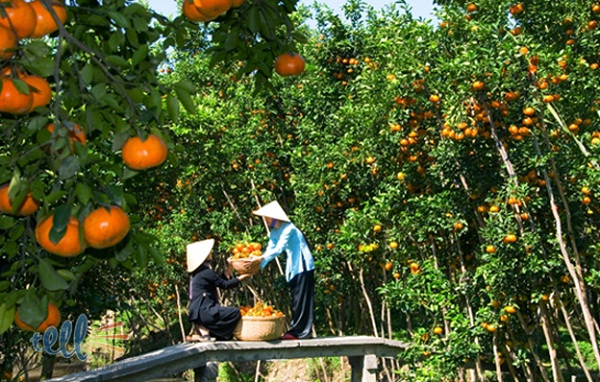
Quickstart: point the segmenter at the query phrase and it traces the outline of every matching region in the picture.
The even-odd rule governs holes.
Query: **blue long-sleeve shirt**
[[[292,223],[286,222],[281,222],[281,227],[272,229],[269,238],[269,242],[267,247],[262,256],[261,269],[265,267],[268,263],[280,254],[285,252],[287,256],[286,261],[285,277],[288,282],[299,273],[312,270],[315,268],[313,257],[305,238],[301,231]]]

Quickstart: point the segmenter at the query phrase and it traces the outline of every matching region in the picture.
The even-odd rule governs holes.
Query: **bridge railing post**
[[[356,356],[348,357],[351,368],[351,382],[377,382],[377,356],[370,354],[362,356]]]
[[[218,372],[218,362],[207,362],[204,366],[198,367],[194,369],[194,382],[217,382]]]

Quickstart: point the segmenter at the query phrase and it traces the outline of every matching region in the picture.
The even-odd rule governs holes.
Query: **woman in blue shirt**
[[[280,339],[296,339],[311,338],[314,304],[314,260],[305,237],[301,231],[291,222],[277,201],[274,201],[253,212],[255,215],[262,216],[271,230],[267,247],[261,256],[255,258],[250,262],[249,267],[260,260],[262,269],[272,260],[282,253],[286,253],[285,278],[290,288],[292,317],[289,331]]]

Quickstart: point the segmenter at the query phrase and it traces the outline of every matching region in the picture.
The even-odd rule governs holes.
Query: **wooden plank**
[[[154,378],[168,377],[186,370],[204,367],[207,362],[236,362],[283,359],[330,357],[339,357],[343,356],[356,357],[367,355],[395,358],[407,345],[398,341],[366,336],[357,336],[353,337],[323,337],[312,339],[279,341],[223,341],[199,343],[183,343],[131,358],[92,371],[73,374],[60,378],[49,380],[56,382],[81,382],[124,381],[128,382],[145,381]]]

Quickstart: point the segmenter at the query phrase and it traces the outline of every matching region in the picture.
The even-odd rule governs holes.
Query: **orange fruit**
[[[86,216],[83,222],[83,227],[84,237],[87,243],[91,247],[100,249],[113,246],[120,242],[127,234],[130,228],[130,221],[128,215],[123,211],[121,207],[115,206],[109,208],[101,207],[96,209]]]
[[[506,244],[515,243],[517,240],[517,236],[513,234],[508,234],[503,238],[503,242]]]
[[[5,27],[0,26],[0,59],[8,60],[10,58],[14,55],[14,50],[17,46],[18,41],[17,37],[13,31]]]
[[[389,271],[392,270],[393,266],[393,262],[386,262],[384,266],[385,270]]]
[[[165,142],[158,136],[150,133],[144,142],[140,137],[133,137],[127,140],[123,146],[122,151],[122,157],[125,164],[130,168],[134,170],[142,170],[158,166],[166,160],[168,151]]]
[[[443,332],[443,328],[438,326],[433,329],[433,333],[437,335],[441,335]]]
[[[29,37],[38,38],[45,36],[58,30],[58,25],[48,10],[44,5],[41,0],[35,0],[29,3],[36,15],[36,21],[34,30]],[[63,3],[57,0],[52,1],[52,7],[62,24],[66,23],[67,15],[67,10]]]
[[[495,246],[491,245],[487,245],[485,249],[486,253],[495,253],[496,251],[496,250]]]
[[[19,40],[28,37],[34,32],[36,21],[36,13],[29,3],[22,0],[13,0],[9,1],[3,0],[2,3],[8,3],[4,8],[7,17],[0,17],[0,25],[14,32]]]
[[[506,306],[504,309],[506,313],[513,314],[516,312],[516,308],[512,306],[508,305],[510,306]]]
[[[435,94],[431,94],[429,98],[430,102],[435,103],[439,103],[440,99],[441,98],[437,95]]]
[[[509,11],[512,15],[516,15],[522,13],[523,11],[523,6],[521,3],[517,3],[517,4],[512,5],[509,7]]]
[[[199,12],[211,18],[215,18],[220,15],[227,12],[231,8],[232,4],[232,0],[193,0],[193,5],[197,8]]]
[[[192,22],[201,22],[210,21],[216,17],[210,17],[200,12],[200,10],[195,6],[193,1],[189,0],[184,0],[182,7],[182,14]],[[161,68],[161,72],[165,71]]]
[[[284,77],[298,75],[304,71],[305,67],[305,60],[301,55],[297,53],[290,52],[279,55],[276,59],[274,65],[275,70],[279,75]]]
[[[0,112],[3,112],[13,114],[24,114],[29,111],[33,102],[33,94],[26,94],[19,92],[12,79],[8,78],[1,78],[2,88],[0,92]]]
[[[74,124],[72,128],[73,129],[69,129],[68,136],[69,142],[72,150],[73,150],[73,146],[75,142],[77,142],[84,146],[86,145],[87,141],[85,133],[81,127],[77,124]],[[55,123],[51,123],[46,126],[47,130],[52,134],[55,128]]]
[[[35,234],[37,242],[47,251],[58,256],[69,257],[73,257],[82,253],[85,248],[79,231],[79,223],[77,219],[73,217],[70,217],[64,236],[55,244],[49,239],[50,231],[53,226],[53,221],[54,215],[52,214],[38,224],[35,229]]]
[[[480,91],[484,89],[485,87],[485,83],[481,81],[474,81],[472,85],[472,89],[475,91]]]
[[[39,202],[34,199],[29,193],[14,213],[14,215],[19,216],[26,216],[30,215],[34,213],[38,210],[39,206]],[[8,196],[9,184],[4,184],[6,185],[0,186],[0,211],[6,214],[13,214],[13,205]]]
[[[21,320],[20,315],[19,308],[15,314],[14,321],[15,325],[23,330],[42,333],[46,331],[50,327],[57,327],[60,322],[61,318],[60,312],[58,308],[53,302],[49,302],[47,315],[45,319],[36,329],[26,324]]]
[[[34,75],[28,75],[21,78],[29,87],[33,98],[29,111],[32,111],[36,108],[45,106],[49,104],[52,97],[52,91],[49,84],[47,80],[41,77]]]

